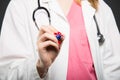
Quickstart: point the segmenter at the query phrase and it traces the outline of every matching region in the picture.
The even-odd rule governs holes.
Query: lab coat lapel
[[[101,79],[99,80],[103,80],[103,75],[100,73],[102,73],[101,70],[102,72],[101,66],[101,62],[100,58],[101,60],[101,55],[99,53],[99,47],[97,37],[97,30],[96,25],[94,21],[93,17],[95,14],[96,10],[92,7],[88,1],[89,0],[83,0],[82,3],[82,8],[84,20],[87,34],[89,43],[90,45],[91,52],[94,64],[96,72],[96,73],[98,80]]]

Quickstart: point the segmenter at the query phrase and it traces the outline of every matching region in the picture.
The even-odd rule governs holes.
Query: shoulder
[[[27,3],[28,0],[11,0],[7,8],[7,10],[14,11],[14,10],[19,12],[20,11],[25,9],[25,4],[23,3]]]
[[[26,17],[24,15],[28,14],[29,13],[34,12],[32,11],[36,8],[37,4],[37,0],[11,0],[7,8],[6,14],[7,13],[11,13],[15,15],[20,15]]]
[[[102,15],[107,15],[112,14],[112,10],[111,9],[104,1],[105,0],[99,0],[98,8],[98,12],[104,14]]]
[[[37,1],[38,0],[11,0],[8,6],[8,7],[21,8],[19,9],[31,8],[33,6],[36,5]],[[31,7],[30,7],[30,6],[31,6]]]
[[[99,0],[98,9],[98,11],[96,13],[100,19],[101,18],[105,23],[108,23],[109,19],[115,19],[114,18],[113,13],[111,8],[103,1],[105,0]],[[112,17],[113,18],[111,18],[111,17]]]

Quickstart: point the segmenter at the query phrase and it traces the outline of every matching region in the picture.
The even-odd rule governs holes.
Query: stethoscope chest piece
[[[100,46],[104,44],[103,43],[105,42],[105,39],[103,35],[102,34],[98,34],[98,41]]]
[[[97,31],[98,43],[99,41],[99,46],[103,45],[103,44],[105,41],[105,39],[103,35],[100,31],[99,26],[97,22],[97,20],[95,16],[95,14],[93,17],[96,25]]]

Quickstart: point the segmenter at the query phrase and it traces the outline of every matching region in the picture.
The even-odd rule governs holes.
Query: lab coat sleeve
[[[27,27],[26,18],[27,15],[25,13],[26,11],[24,7],[25,7],[21,2],[19,3],[20,0],[12,0],[9,5],[6,12],[3,23],[2,28],[0,39],[0,80],[40,80],[40,79],[37,72],[36,67],[36,60],[34,55],[35,55],[32,45],[32,44]],[[20,4],[15,4],[18,3]]]
[[[105,38],[106,36],[105,40],[106,38],[106,44],[107,44],[105,48],[106,50],[107,51],[103,54],[105,55],[104,58],[104,64],[103,69],[104,67],[105,80],[120,80],[120,36],[116,23],[111,9],[109,8],[106,9],[107,14],[105,18],[107,18],[105,28],[106,26],[106,33]]]

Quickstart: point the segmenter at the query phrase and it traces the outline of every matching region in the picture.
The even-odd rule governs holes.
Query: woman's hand
[[[43,76],[43,73],[47,72],[46,71],[50,66],[53,62],[57,56],[60,50],[61,44],[64,39],[63,35],[60,35],[60,39],[59,40],[56,38],[56,34],[54,34],[58,32],[54,27],[50,26],[42,26],[40,29],[40,33],[39,34],[37,43],[39,55],[40,59],[38,60],[37,64],[38,74],[39,72],[40,76]]]

